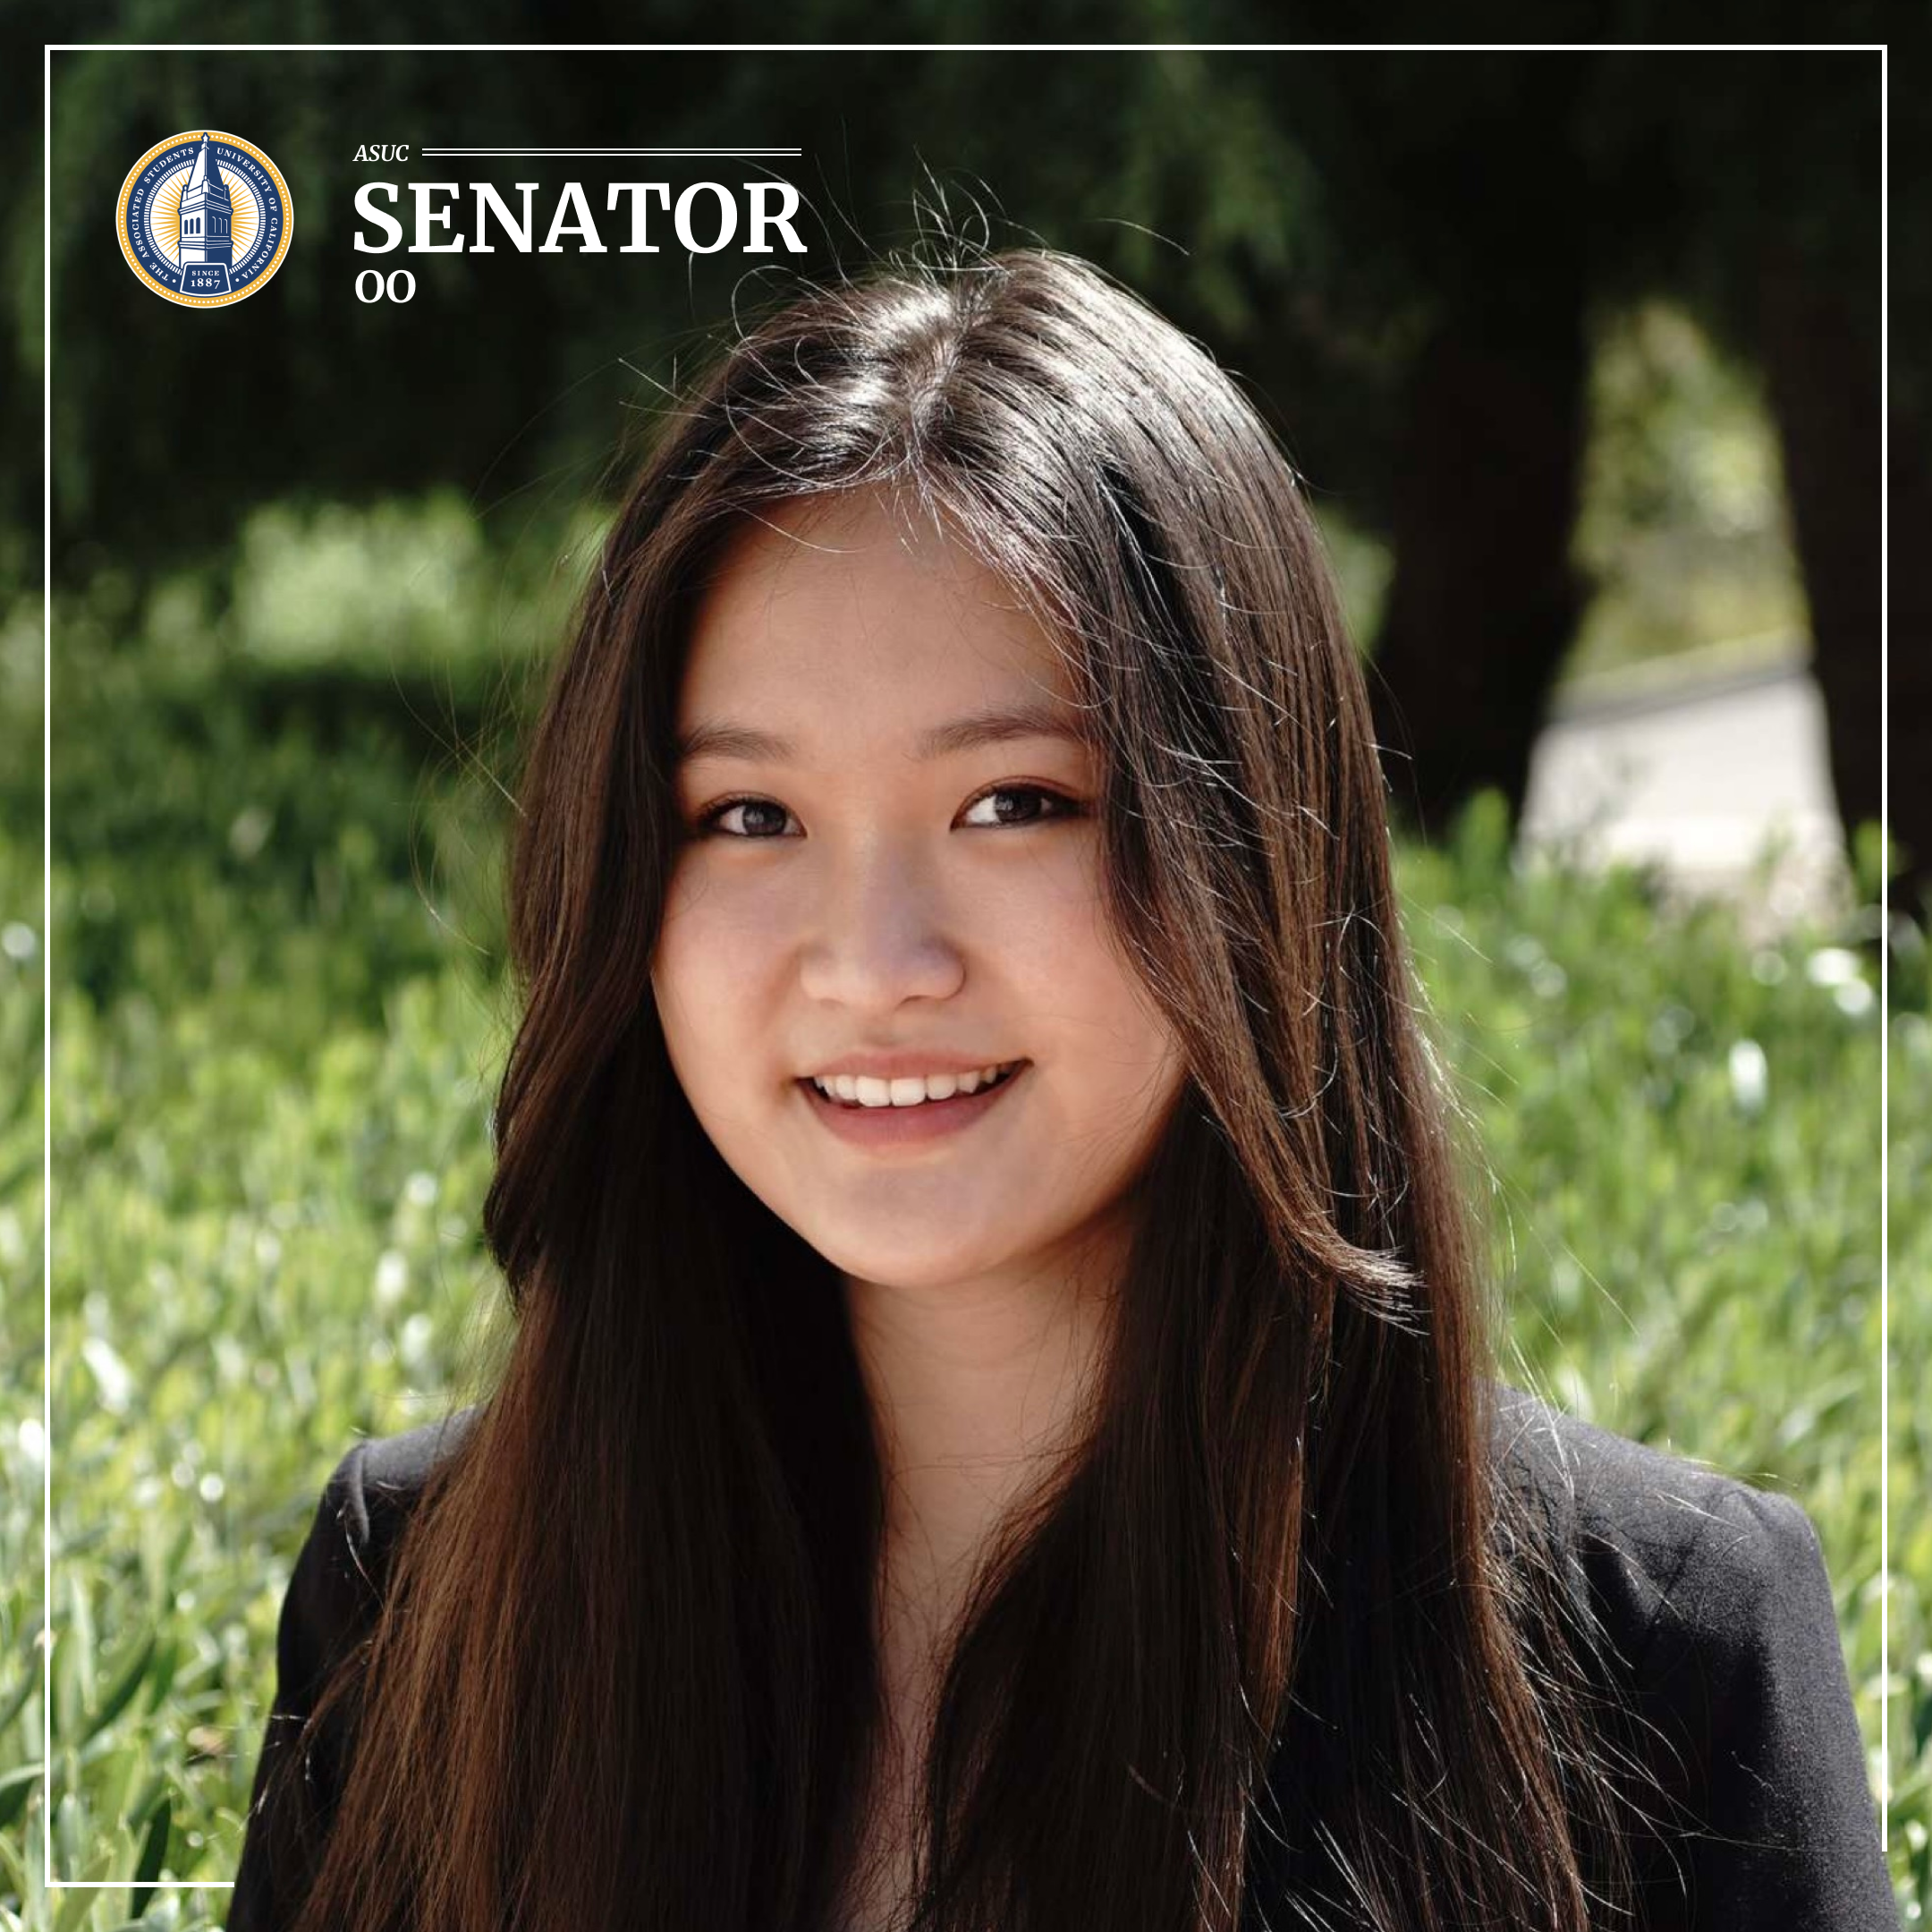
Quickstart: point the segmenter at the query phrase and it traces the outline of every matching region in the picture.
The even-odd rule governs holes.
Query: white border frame
[[[46,1890],[232,1890],[233,1882],[194,1879],[71,1881],[53,1876],[51,1763],[52,1655],[58,1631],[54,1628],[52,1537],[52,434],[53,335],[51,326],[51,55],[55,53],[1400,53],[1594,52],[1876,52],[1880,59],[1880,754],[1881,821],[1889,834],[1889,43],[43,43],[43,887],[41,931],[43,1045],[43,1625],[38,1640],[42,1653],[42,1887]],[[1880,936],[1880,1670],[1877,1811],[1881,1841],[1888,1860],[1891,1799],[1889,1597],[1889,938]],[[1881,898],[1887,921],[1890,911],[1889,879]]]

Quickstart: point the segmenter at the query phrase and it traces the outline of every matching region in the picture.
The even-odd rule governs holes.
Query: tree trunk
[[[1775,245],[1766,250],[1761,275],[1760,340],[1781,441],[1795,545],[1803,577],[1814,649],[1814,670],[1825,699],[1832,783],[1846,833],[1881,816],[1881,391],[1875,301],[1807,267],[1787,250]],[[1932,835],[1926,788],[1909,775],[1927,769],[1928,716],[1927,669],[1928,564],[1924,451],[1903,421],[1894,424],[1893,518],[1902,540],[1893,548],[1894,828],[1919,890],[1932,875]]]
[[[1569,559],[1585,431],[1586,350],[1581,265],[1533,252],[1513,288],[1500,273],[1494,300],[1476,299],[1451,315],[1421,352],[1411,375],[1394,496],[1394,576],[1369,675],[1394,807],[1434,835],[1479,788],[1498,787],[1517,816],[1549,690],[1576,629],[1586,591]]]
[[[1902,873],[1894,880],[1892,904],[1925,923],[1932,922],[1932,440],[1924,417],[1895,403],[1889,413],[1889,588],[1890,829],[1902,857]]]

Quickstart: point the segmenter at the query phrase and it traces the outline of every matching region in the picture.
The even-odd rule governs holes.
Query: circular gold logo
[[[265,285],[284,262],[292,236],[292,198],[280,172],[263,149],[233,135],[216,131],[190,131],[159,142],[133,165],[121,186],[115,226],[124,257],[138,279],[163,299],[191,308],[214,308],[242,301]]]

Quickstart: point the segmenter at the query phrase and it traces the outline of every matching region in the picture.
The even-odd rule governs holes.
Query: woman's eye
[[[1078,816],[1080,809],[1076,801],[1055,791],[1034,785],[1009,785],[997,787],[981,796],[968,807],[964,822],[984,826],[1021,826]],[[999,809],[1001,801],[1021,801],[1021,809],[1015,811]],[[995,808],[991,816],[973,819],[970,815],[989,806]],[[1036,808],[1042,801],[1047,809],[1043,812]]]
[[[783,835],[784,825],[789,815],[784,807],[769,800],[750,798],[725,801],[706,811],[699,821],[701,831],[722,834],[726,836],[750,839],[764,839]],[[742,828],[727,826],[724,822],[733,814],[745,814]]]

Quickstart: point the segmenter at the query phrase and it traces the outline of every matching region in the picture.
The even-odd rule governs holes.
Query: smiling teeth
[[[946,1100],[957,1094],[972,1094],[983,1086],[990,1086],[1009,1076],[1020,1063],[1009,1063],[961,1074],[940,1074],[888,1080],[869,1076],[841,1074],[826,1079],[813,1076],[812,1084],[829,1098],[867,1107],[909,1107],[931,1100]]]

